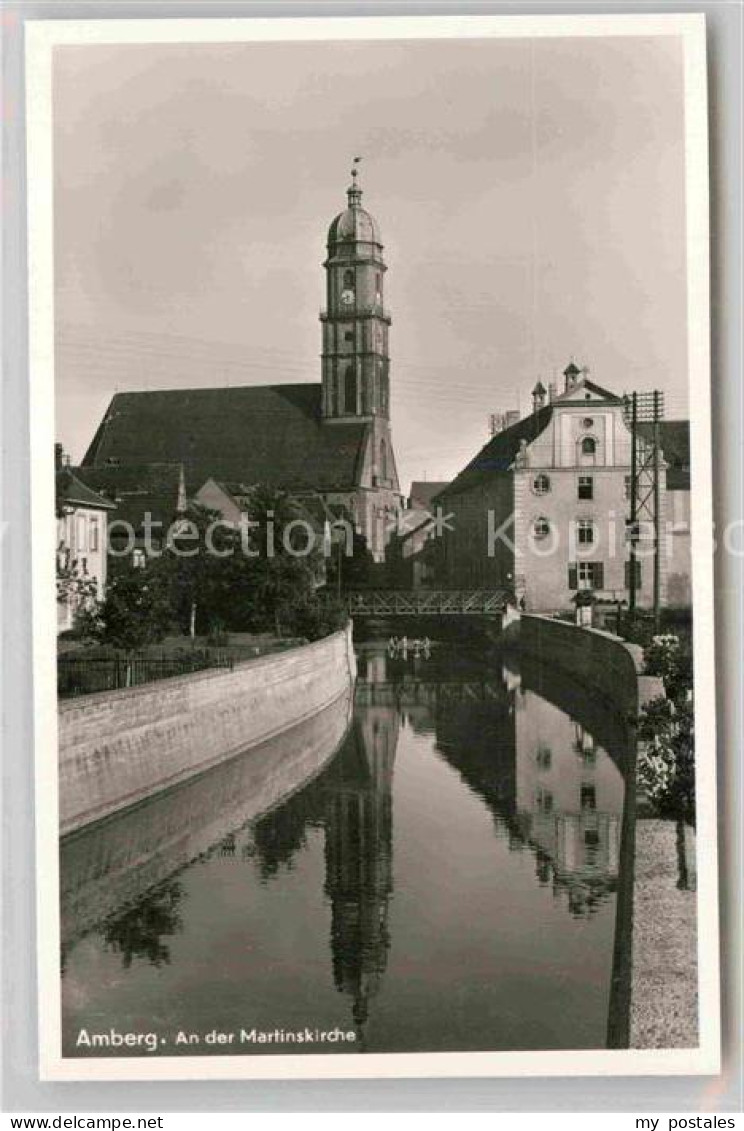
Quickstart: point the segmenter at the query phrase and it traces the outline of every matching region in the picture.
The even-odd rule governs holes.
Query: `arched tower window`
[[[346,367],[344,379],[344,409],[346,414],[356,414],[357,404],[356,370],[352,364]]]
[[[344,271],[343,280],[343,284],[344,288],[353,288],[355,283],[354,271],[348,269]]]
[[[380,440],[379,459],[379,474],[382,479],[387,479],[387,447],[384,438]]]

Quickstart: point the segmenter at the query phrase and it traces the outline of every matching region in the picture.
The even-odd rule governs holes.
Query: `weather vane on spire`
[[[353,159],[353,166],[351,171],[351,175],[353,179],[354,183],[356,183],[356,179],[358,175],[359,171],[357,167],[362,161],[362,156],[355,156]]]

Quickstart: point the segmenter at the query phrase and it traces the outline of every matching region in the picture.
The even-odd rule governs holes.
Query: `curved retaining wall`
[[[349,691],[357,675],[350,626],[318,642],[240,664],[232,672],[208,671],[156,682],[123,691],[94,694],[59,704],[59,806],[61,836],[151,796],[275,736],[319,712]]]
[[[123,913],[149,891],[232,832],[261,817],[318,776],[339,749],[352,719],[354,691],[350,688],[327,707],[283,733],[173,788],[156,793],[151,799],[78,831],[62,840],[60,858],[62,942],[65,946],[110,915]]]
[[[628,643],[614,634],[535,614],[520,613],[517,620],[513,614],[505,624],[506,638],[514,637],[525,651],[568,672],[618,707],[623,714],[637,715],[639,708],[650,699],[664,694],[663,683],[659,677],[643,675],[643,651],[640,646]]]

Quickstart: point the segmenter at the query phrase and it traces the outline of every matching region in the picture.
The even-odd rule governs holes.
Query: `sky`
[[[352,157],[362,155],[363,203],[380,224],[387,268],[385,300],[393,319],[390,337],[393,438],[402,488],[413,479],[450,479],[488,439],[488,414],[515,407],[528,412],[533,383],[555,380],[572,357],[611,391],[664,389],[668,418],[687,416],[686,303],[682,41],[671,36],[540,39],[56,47],[54,65],[56,433],[75,463],[81,459],[113,393],[134,389],[319,382],[326,232],[333,217],[345,207]]]

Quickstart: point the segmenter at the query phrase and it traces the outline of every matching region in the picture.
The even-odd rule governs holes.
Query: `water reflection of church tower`
[[[392,858],[392,777],[398,734],[398,713],[392,706],[359,707],[344,749],[334,766],[326,823],[326,891],[331,903],[331,938],[334,980],[338,989],[353,998],[353,1016],[358,1035],[362,1037],[370,1000],[375,994],[386,965],[390,942],[388,928],[388,903],[393,887]]]

